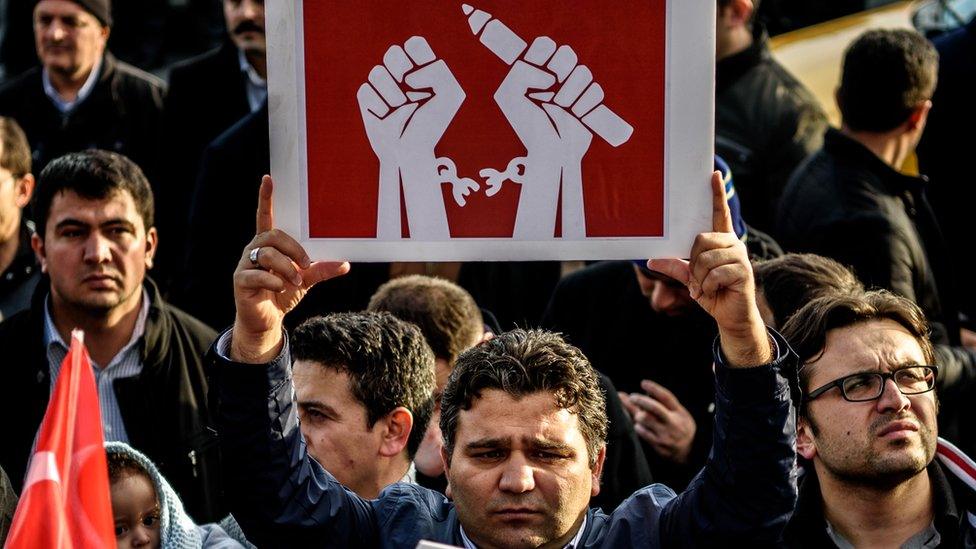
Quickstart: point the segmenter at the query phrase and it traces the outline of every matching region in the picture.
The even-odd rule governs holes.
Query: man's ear
[[[440,454],[443,466],[444,474],[448,482],[446,487],[445,494],[448,498],[452,498],[452,492],[450,478],[451,480],[450,469],[450,457],[447,452],[446,448],[443,444],[440,449]]]
[[[156,227],[151,227],[146,234],[146,240],[145,261],[147,269],[151,269],[153,265],[153,261],[158,245],[158,233]]]
[[[47,272],[47,267],[44,243],[42,239],[36,231],[31,237],[31,246],[35,254],[37,260],[41,267],[41,271],[45,273]],[[38,231],[43,231],[43,228],[39,226]]]
[[[817,454],[815,438],[813,432],[812,426],[806,417],[799,417],[797,425],[797,453],[804,458],[812,461]]]
[[[410,411],[401,406],[396,408],[379,421],[383,423],[383,430],[381,443],[379,449],[379,454],[384,457],[394,457],[402,453],[406,448],[413,426],[413,417]]]
[[[908,131],[912,131],[924,127],[929,113],[932,107],[932,103],[931,100],[926,100],[913,109],[906,123]]]
[[[35,187],[35,177],[31,174],[27,174],[15,181],[15,203],[19,209],[25,208],[29,203]]]
[[[597,459],[591,469],[592,478],[591,493],[591,497],[597,496],[600,493],[602,473],[606,456],[606,447],[604,444],[600,449],[597,455]]]

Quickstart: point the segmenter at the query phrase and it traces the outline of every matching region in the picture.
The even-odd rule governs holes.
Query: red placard
[[[508,181],[495,196],[486,196],[482,168],[504,170],[511,159],[526,155],[526,149],[495,102],[494,93],[512,68],[481,43],[472,32],[460,3],[437,0],[372,0],[368,2],[339,2],[308,0],[303,3],[308,192],[310,238],[376,238],[379,161],[368,140],[356,93],[389,48],[416,36],[424,37],[439,60],[443,58],[465,93],[465,100],[434,151],[455,161],[458,175],[479,181],[482,191],[468,195],[465,207],[458,207],[447,183],[441,186],[452,238],[512,237],[521,186]],[[666,0],[599,0],[505,2],[488,0],[471,4],[498,19],[528,44],[541,35],[571,47],[606,93],[603,103],[635,129],[627,142],[615,148],[595,134],[581,164],[587,237],[660,237],[664,229],[664,160]],[[405,209],[402,236],[408,236]],[[561,233],[558,217],[552,235]]]

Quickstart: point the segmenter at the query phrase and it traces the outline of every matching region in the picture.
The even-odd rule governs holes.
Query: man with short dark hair
[[[308,320],[295,329],[291,336],[293,364],[292,369],[300,428],[311,456],[347,488],[366,499],[376,498],[385,487],[399,481],[414,482],[413,458],[422,441],[434,407],[434,359],[429,347],[416,327],[387,313],[340,313]]]
[[[848,294],[864,291],[864,287],[851,270],[832,259],[814,254],[789,253],[779,257],[756,263],[753,267],[757,288],[757,299],[760,311],[767,326],[780,330],[794,313],[804,305],[817,298],[829,294]]]
[[[731,166],[741,198],[743,214],[751,226],[774,235],[776,205],[791,173],[801,161],[821,146],[823,133],[827,126],[827,118],[814,96],[773,57],[763,25],[754,20],[760,0],[717,0],[716,71],[716,153],[723,157]]]
[[[788,321],[783,332],[801,359],[800,380],[803,398],[797,430],[797,452],[812,464],[801,482],[799,503],[784,537],[788,547],[973,547],[976,543],[974,463],[938,437],[935,357],[923,312],[907,299],[882,291],[826,296],[807,304]]]
[[[34,189],[34,178],[31,172],[31,156],[27,139],[19,125],[13,119],[0,116],[0,321],[28,307],[34,290],[40,277],[40,270],[30,244],[35,225],[23,215],[23,210],[29,202]]]
[[[443,440],[439,425],[441,397],[458,356],[480,342],[494,336],[486,330],[481,311],[472,296],[464,289],[448,280],[419,275],[411,275],[396,278],[382,285],[370,300],[368,310],[389,312],[401,319],[417,325],[434,352],[436,367],[435,413],[415,459],[421,485],[442,491],[447,486],[441,454]],[[608,445],[600,493],[591,500],[591,506],[612,510],[635,491],[651,483],[652,477],[635,431],[611,381],[606,376],[597,373],[598,386],[606,395],[606,414],[610,419],[610,428],[607,435]]]
[[[128,156],[152,176],[156,172],[161,131],[164,84],[157,78],[115,59],[106,47],[112,24],[110,0],[38,0],[34,9],[34,29],[37,53],[42,64],[0,87],[0,114],[15,118],[24,130],[31,144],[35,171],[40,172],[50,161],[67,153],[93,148],[111,150]]]
[[[0,452],[0,463],[18,488],[25,475],[32,444],[60,370],[72,329],[81,329],[92,360],[106,439],[128,442],[156,460],[196,520],[215,520],[221,517],[217,486],[216,437],[207,408],[207,384],[202,355],[216,334],[200,322],[165,303],[147,273],[152,263],[158,238],[153,223],[153,195],[144,174],[131,160],[112,152],[93,150],[57,158],[41,173],[33,201],[38,230],[32,237],[32,246],[45,273],[32,298],[30,307],[0,324],[0,346],[7,352],[3,378],[4,386],[17,388],[0,401],[0,416],[17,419],[6,426]]]
[[[904,174],[898,171],[915,148],[925,126],[937,77],[938,55],[926,38],[911,30],[872,30],[861,35],[846,51],[841,80],[836,96],[843,120],[841,130],[827,130],[824,147],[796,170],[782,198],[777,218],[782,245],[790,251],[809,252],[830,257],[851,266],[866,287],[887,289],[915,301],[930,319],[945,327],[944,343],[960,344],[960,329],[947,263],[949,259],[937,222],[927,201],[924,178]]]
[[[714,232],[700,234],[690,260],[652,260],[649,266],[687,284],[693,298],[715,318],[720,335],[715,345],[717,404],[713,456],[693,487],[680,496],[659,484],[641,489],[609,514],[587,508],[590,498],[597,494],[605,456],[606,416],[593,369],[581,352],[550,333],[517,331],[502,334],[459,356],[442,399],[441,427],[448,445],[442,453],[453,503],[435,492],[398,482],[370,502],[356,496],[306,456],[297,431],[289,370],[290,346],[282,327],[284,315],[317,283],[348,271],[348,263],[312,262],[299,243],[273,226],[270,176],[262,184],[257,217],[257,235],[245,249],[234,276],[236,321],[211,351],[222,455],[236,457],[224,463],[224,485],[234,514],[248,538],[258,546],[414,547],[423,539],[467,547],[657,547],[684,544],[707,546],[722,544],[769,545],[777,540],[794,503],[793,413],[787,378],[792,356],[784,340],[764,327],[755,304],[755,287],[745,246],[734,234],[721,180],[716,174],[712,181]]]

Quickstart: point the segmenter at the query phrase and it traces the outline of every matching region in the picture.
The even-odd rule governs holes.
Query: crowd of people
[[[221,0],[227,33],[219,48],[171,67],[167,82],[113,57],[106,45],[117,29],[110,0],[35,0],[32,15],[38,65],[0,81],[0,346],[7,354],[0,414],[9,419],[0,448],[0,544],[10,524],[44,414],[74,328],[84,330],[100,402],[117,542],[122,547],[414,547],[423,539],[464,547],[641,547],[729,545],[807,547],[976,547],[976,447],[972,408],[976,391],[976,288],[969,285],[966,143],[976,111],[968,94],[976,71],[976,22],[931,41],[910,30],[869,30],[847,48],[836,99],[843,121],[831,128],[821,105],[773,56],[754,0],[716,0],[716,170],[711,182],[712,228],[698,236],[685,258],[595,262],[573,271],[559,263],[368,264],[316,261],[272,220],[264,0]],[[905,167],[915,157],[927,179]]]

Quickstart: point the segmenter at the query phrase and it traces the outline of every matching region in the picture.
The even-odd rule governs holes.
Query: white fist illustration
[[[445,62],[438,59],[425,39],[416,36],[407,40],[403,46],[394,45],[385,52],[382,65],[375,66],[369,73],[368,80],[358,90],[357,97],[369,142],[380,162],[380,183],[377,228],[377,237],[381,239],[400,239],[400,191],[401,183],[411,237],[426,239],[444,239],[450,237],[440,184],[443,178],[439,172],[434,150],[465,99],[465,93]]]
[[[527,150],[529,157],[544,155],[548,157],[554,156],[567,161],[579,162],[588,150],[592,140],[592,133],[574,112],[585,114],[603,101],[603,91],[599,84],[593,82],[592,74],[586,66],[577,64],[577,56],[571,47],[565,45],[558,48],[553,40],[547,37],[538,37],[520,60],[515,61],[508,75],[495,93],[496,102]]]

